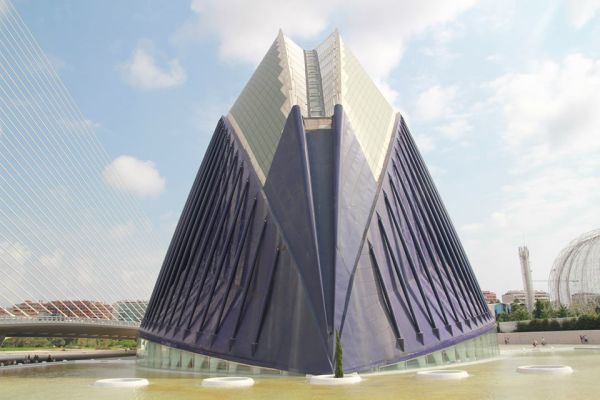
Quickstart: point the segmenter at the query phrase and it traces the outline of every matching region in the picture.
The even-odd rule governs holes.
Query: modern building
[[[487,304],[493,304],[497,303],[497,296],[495,292],[483,290],[485,291],[482,292],[485,300]]]
[[[548,292],[539,290],[535,290],[534,293],[534,299],[537,303],[537,301],[548,302],[550,301],[550,296]]]
[[[148,301],[142,300],[122,300],[113,304],[113,318],[117,320],[125,321],[140,322],[144,315],[148,305]]]
[[[510,290],[502,295],[502,303],[507,304],[511,304],[516,301],[521,304],[526,305],[526,294],[524,290]],[[550,301],[550,298],[548,292],[537,290],[533,291],[534,297],[534,303],[537,301]]]
[[[488,307],[490,310],[496,317],[501,314],[506,313],[510,313],[512,308],[511,304],[507,304],[498,302],[493,304],[491,303],[488,304]]]
[[[76,318],[111,319],[113,310],[111,305],[96,301],[86,300],[65,300],[37,301],[25,300],[24,302],[15,304],[7,310],[15,316],[29,317],[41,315],[50,316],[57,316],[69,318]]]
[[[600,229],[586,233],[573,240],[558,255],[551,270],[549,281],[549,288],[552,301],[556,306],[565,306],[583,310],[592,310],[600,306]]]
[[[228,373],[332,373],[336,332],[340,335],[344,355],[343,366],[349,372],[437,365],[459,361],[470,361],[496,354],[495,324],[456,232],[402,116],[394,111],[336,32],[314,50],[304,50],[280,33],[228,114],[219,121],[201,165],[166,256],[140,330],[139,361],[143,366]]]
[[[52,314],[48,309],[44,307],[43,302],[35,302],[30,300],[26,300],[17,304],[12,304],[14,305],[6,310],[11,314],[17,316],[22,316],[26,317],[39,315],[42,314],[50,315]]]

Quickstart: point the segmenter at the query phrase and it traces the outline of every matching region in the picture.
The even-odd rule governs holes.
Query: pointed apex
[[[331,35],[334,36],[335,36],[335,37],[339,42],[341,39],[341,35],[338,29],[339,28],[335,28]]]
[[[228,117],[244,144],[263,183],[268,174],[283,127],[292,107],[298,104],[304,118],[330,118],[333,114],[335,105],[343,105],[349,120],[355,129],[356,137],[366,155],[373,177],[377,180],[381,172],[387,148],[390,142],[395,115],[393,109],[344,43],[338,29],[334,29],[325,40],[312,50],[302,49],[279,28],[277,37],[248,84],[232,108]]]
[[[281,40],[285,39],[286,36],[285,35],[282,29],[280,27],[277,34],[276,40]]]

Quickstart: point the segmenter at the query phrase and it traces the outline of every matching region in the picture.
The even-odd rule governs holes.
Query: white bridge
[[[138,332],[139,322],[93,319],[71,318],[48,316],[40,316],[38,317],[8,317],[0,318],[0,341],[7,337],[59,337],[66,338],[70,337],[85,338],[114,339],[136,339]]]

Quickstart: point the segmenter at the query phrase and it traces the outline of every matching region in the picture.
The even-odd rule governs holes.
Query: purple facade
[[[172,240],[140,330],[141,337],[160,344],[241,363],[301,373],[332,373],[334,366],[335,331],[340,332],[344,353],[344,370],[353,371],[391,364],[444,348],[492,330],[495,325],[457,235],[423,161],[402,118],[398,117],[381,177],[375,181],[352,129],[348,126],[342,106],[337,105],[329,127],[306,131],[299,107],[292,107],[263,186],[233,128],[224,116],[218,124],[191,191]]]

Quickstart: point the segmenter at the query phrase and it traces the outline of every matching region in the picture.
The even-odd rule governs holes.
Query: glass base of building
[[[206,375],[268,375],[287,376],[289,372],[234,362],[174,348],[163,345],[144,339],[140,338],[138,342],[137,355],[137,364],[144,367],[162,369],[185,372],[194,372]]]
[[[151,368],[163,369],[186,372],[193,372],[211,375],[232,375],[236,374],[251,375],[267,375],[286,376],[295,374],[279,370],[249,365],[207,356],[170,347],[155,343],[145,339],[140,339],[137,352],[137,361],[138,365]],[[358,372],[371,373],[439,367],[461,363],[468,363],[497,357],[499,353],[495,330],[449,347],[418,357],[390,365],[378,367]]]

